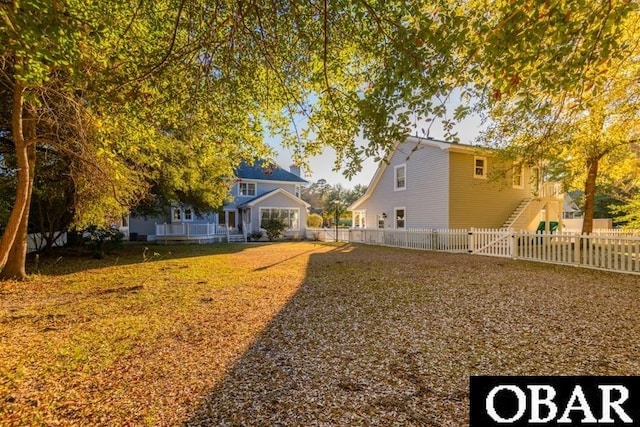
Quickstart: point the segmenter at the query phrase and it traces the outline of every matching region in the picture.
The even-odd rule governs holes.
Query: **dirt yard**
[[[332,245],[302,242],[298,243],[179,246],[129,246],[121,255],[99,260],[54,257],[41,263],[40,273],[26,283],[0,282],[0,425],[172,425],[333,426],[372,425],[459,426],[468,423],[469,375],[638,375],[640,371],[640,277],[469,255],[458,255],[355,245]]]

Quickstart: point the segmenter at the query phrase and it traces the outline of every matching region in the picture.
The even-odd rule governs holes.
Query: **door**
[[[235,211],[229,211],[227,212],[228,216],[227,226],[228,226],[230,230],[236,227],[237,223],[236,220],[236,216],[237,212]]]

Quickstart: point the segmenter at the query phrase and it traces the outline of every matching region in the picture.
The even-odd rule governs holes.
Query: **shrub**
[[[269,241],[273,241],[280,238],[284,232],[286,228],[286,224],[280,219],[271,219],[262,223],[262,227],[265,231],[269,240]]]
[[[99,259],[103,258],[105,253],[108,253],[114,250],[122,248],[124,235],[118,230],[114,228],[105,228],[92,225],[85,229],[83,235],[86,246],[90,249],[94,258]]]
[[[250,233],[249,233],[248,237],[250,241],[258,241],[262,238],[264,234],[263,231],[259,230],[258,231],[254,231]]]
[[[323,223],[323,217],[318,214],[311,214],[307,216],[307,225],[308,227],[317,228],[321,227]]]

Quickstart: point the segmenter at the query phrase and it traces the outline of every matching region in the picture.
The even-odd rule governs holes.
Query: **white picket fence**
[[[624,233],[606,234],[603,229],[589,235],[580,235],[580,233],[540,233],[525,231],[494,229],[472,229],[450,230],[419,229],[397,230],[375,229],[343,229],[339,231],[338,241],[388,246],[413,249],[473,254],[576,266],[626,273],[640,274],[640,232],[628,230]],[[323,229],[307,229],[307,238],[316,240],[335,241],[335,230]]]
[[[44,238],[41,233],[31,233],[27,235],[27,252],[29,253],[39,251],[45,247],[46,242]],[[52,246],[57,247],[66,245],[67,241],[67,233],[65,232],[58,235]]]

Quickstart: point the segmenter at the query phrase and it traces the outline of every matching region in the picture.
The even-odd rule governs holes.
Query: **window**
[[[172,221],[179,222],[188,222],[193,221],[193,211],[191,208],[187,208],[173,207],[172,210]]]
[[[395,223],[396,229],[405,229],[405,208],[396,208],[394,209],[394,213]]]
[[[366,212],[364,211],[354,211],[353,214],[353,227],[356,228],[365,228],[366,226]]]
[[[523,176],[523,170],[522,165],[515,165],[513,169],[512,175],[513,179],[513,188],[516,188],[521,189],[524,187]]]
[[[245,196],[243,197],[251,196],[255,196],[256,194],[256,183],[244,182],[240,182],[239,185],[239,196]]]
[[[262,223],[269,220],[278,219],[282,220],[286,225],[289,230],[300,230],[299,213],[299,209],[295,208],[260,208],[260,225],[262,228]]]
[[[395,166],[394,171],[394,191],[402,190],[406,190],[406,163],[401,165]]]
[[[223,209],[224,208],[219,208],[216,213],[217,219],[217,224],[220,225],[226,225],[225,212]]]
[[[185,208],[183,217],[184,221],[192,221],[193,219],[193,212],[191,208]]]
[[[485,157],[481,157],[475,156],[474,159],[474,178],[482,178],[482,179],[486,178],[487,168],[487,161]]]
[[[294,195],[299,198],[301,197],[301,187],[300,185],[296,185],[294,191]]]
[[[386,216],[383,212],[383,214],[379,214],[377,217],[377,223],[378,229],[384,229],[385,227],[385,222]]]

